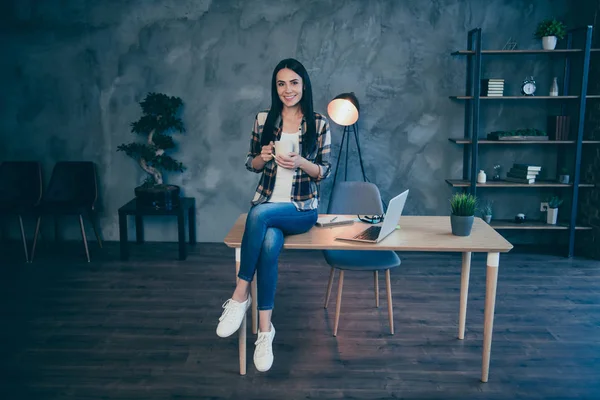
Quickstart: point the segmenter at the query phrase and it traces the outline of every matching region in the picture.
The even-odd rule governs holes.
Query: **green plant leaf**
[[[450,200],[452,214],[459,216],[470,216],[474,215],[477,209],[477,198],[470,194],[462,193],[454,194]]]
[[[559,39],[563,39],[566,34],[566,25],[560,21],[559,21],[554,18],[550,19],[546,19],[540,22],[537,27],[534,36],[539,39],[545,36],[555,36]]]

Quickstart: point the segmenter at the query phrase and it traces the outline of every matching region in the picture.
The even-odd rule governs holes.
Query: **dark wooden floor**
[[[474,254],[465,341],[457,340],[458,301],[460,278],[460,254],[402,254],[403,265],[392,273],[396,335],[389,335],[383,276],[380,309],[375,309],[371,274],[347,274],[338,338],[332,337],[335,291],[328,311],[322,305],[329,271],[319,252],[285,251],[280,258],[280,278],[273,321],[278,333],[274,341],[275,363],[271,371],[259,374],[252,365],[253,337],[248,340],[248,375],[238,375],[237,335],[222,340],[214,333],[221,306],[233,289],[234,252],[221,244],[197,244],[186,261],[177,261],[177,244],[133,245],[131,261],[119,262],[117,243],[108,243],[103,251],[90,241],[93,263],[85,264],[82,244],[42,245],[33,264],[21,263],[18,243],[3,248],[0,291],[0,399],[187,399],[210,398],[269,399],[306,398],[416,398],[429,399],[600,398],[600,262],[516,252],[501,257],[490,379],[486,385],[480,382],[485,274],[485,256]]]

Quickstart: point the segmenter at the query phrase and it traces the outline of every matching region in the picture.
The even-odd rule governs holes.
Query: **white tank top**
[[[288,169],[278,166],[277,169],[273,191],[269,201],[273,203],[280,202],[291,202],[293,180],[296,172],[296,169]],[[293,145],[293,151],[300,154],[299,141],[300,130],[295,133],[288,133],[282,132],[280,139],[282,141],[291,141]]]

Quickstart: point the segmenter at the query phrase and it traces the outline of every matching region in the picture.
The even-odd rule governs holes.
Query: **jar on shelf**
[[[487,177],[484,171],[482,170],[480,170],[477,177],[477,183],[485,183],[487,179]]]

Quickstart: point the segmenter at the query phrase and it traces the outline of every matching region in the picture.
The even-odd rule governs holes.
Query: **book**
[[[512,168],[520,170],[533,171],[537,172],[541,171],[541,166],[526,164],[515,163]]]
[[[481,79],[481,85],[480,94],[481,96],[490,95],[490,93],[502,94],[504,87],[504,79]]]
[[[534,178],[541,172],[539,171],[530,171],[528,170],[511,168],[508,172],[508,174],[510,174],[516,177],[521,177]]]
[[[536,179],[537,177],[537,175],[531,174],[521,174],[509,172],[507,173],[507,177],[510,177],[520,179]]]
[[[512,177],[507,175],[507,176],[505,179],[506,181],[511,182],[529,184],[531,184],[535,183],[535,179],[528,179],[518,178]]]
[[[353,224],[356,220],[353,218],[344,217],[340,216],[331,215],[327,216],[319,217],[316,223],[317,226],[322,227],[329,227],[336,226]]]
[[[548,133],[550,137],[554,140],[569,140],[570,132],[570,120],[569,116],[556,115],[558,116],[548,116]]]

